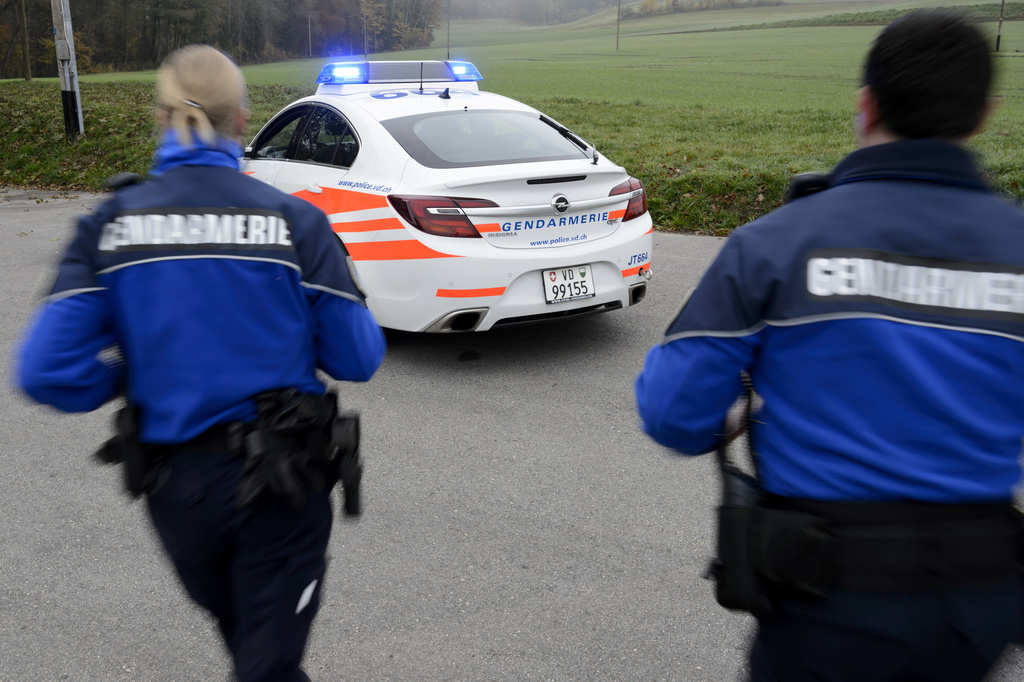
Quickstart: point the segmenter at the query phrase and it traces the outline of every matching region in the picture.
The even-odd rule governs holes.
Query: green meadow
[[[862,59],[880,25],[900,12],[925,3],[855,2],[791,2],[780,6],[696,12],[622,22],[617,51],[613,12],[560,27],[524,27],[501,22],[452,22],[450,38],[443,26],[430,49],[370,56],[377,59],[469,59],[484,73],[481,88],[524,101],[565,123],[644,182],[657,228],[720,235],[778,205],[793,173],[827,170],[853,148],[853,98],[859,82]],[[155,141],[147,116],[152,103],[152,72],[82,77],[82,94],[87,134],[76,146],[63,142],[58,90],[54,81],[0,81],[0,110],[15,117],[0,133],[0,182],[7,184],[92,189],[113,171],[145,171]],[[1024,21],[1003,23],[994,116],[972,145],[995,188],[1011,197],[1024,199]],[[252,135],[280,106],[314,90],[314,79],[327,58],[246,67],[253,109]],[[998,16],[998,5],[976,6],[981,16]],[[1006,17],[1024,16],[1024,5],[1008,4]],[[997,25],[990,21],[981,26],[994,37]]]

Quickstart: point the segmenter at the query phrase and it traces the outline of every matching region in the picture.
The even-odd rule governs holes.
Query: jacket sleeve
[[[741,372],[751,369],[760,344],[763,324],[760,320],[759,305],[745,284],[740,242],[734,237],[728,241],[670,327],[663,342],[648,352],[643,370],[634,384],[642,429],[656,441],[685,455],[699,455],[714,449],[721,435],[726,413],[742,391]]]
[[[315,230],[310,231],[310,238],[302,250],[303,278],[314,319],[317,367],[336,380],[368,381],[383,361],[386,349],[386,344],[383,332],[366,306],[365,297],[357,285],[351,269],[351,261],[341,241],[333,232],[323,213],[316,209],[311,219],[318,223]]]
[[[383,361],[386,345],[383,333],[365,304],[330,292],[317,291],[310,297],[316,326],[317,367],[336,380],[368,381]]]
[[[85,412],[99,407],[122,391],[125,378],[114,325],[112,307],[107,289],[97,286],[88,237],[90,218],[80,220],[76,238],[62,260],[53,289],[30,324],[18,353],[17,381],[21,389],[34,400],[70,412]]]

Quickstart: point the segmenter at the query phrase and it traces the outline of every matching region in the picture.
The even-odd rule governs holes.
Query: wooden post
[[[51,0],[51,7],[53,16],[55,45],[59,76],[62,93],[62,101],[66,134],[69,141],[76,142],[78,134],[84,132],[84,125],[82,117],[77,69],[70,12],[68,0]]]
[[[27,25],[25,5],[25,0],[18,0],[18,7],[19,19],[21,27],[22,47],[24,67],[24,77],[26,81],[31,81],[31,67],[30,48]]]
[[[619,27],[621,19],[621,0],[618,0],[617,12],[616,33],[616,51],[620,50],[619,49]]]
[[[1000,13],[998,21],[997,35],[995,48],[995,52],[998,52],[999,50],[1001,35],[1001,31],[1003,20],[1005,5],[1005,0],[1002,0],[1001,5]]]

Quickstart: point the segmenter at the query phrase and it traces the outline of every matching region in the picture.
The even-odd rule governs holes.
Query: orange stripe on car
[[[488,224],[480,224],[475,226],[478,232],[483,233],[497,232],[501,230],[500,223],[490,223]]]
[[[332,224],[333,230],[337,233],[353,233],[368,232],[382,230],[404,229],[404,225],[396,218],[371,219],[370,220],[346,222],[338,222]]]
[[[501,296],[507,287],[494,287],[492,288],[470,289],[438,289],[435,297],[448,298],[465,298],[480,297]]]
[[[338,213],[389,207],[389,203],[386,196],[329,187],[324,187],[320,205],[323,211],[329,215]]]
[[[640,270],[649,267],[650,261],[640,266],[621,271],[624,278],[634,276],[638,274]]]
[[[623,210],[613,211],[609,213],[609,220],[613,220],[621,218],[626,214],[626,209],[621,209]]]
[[[346,247],[353,260],[359,261],[413,260],[437,258],[458,257],[451,254],[441,253],[430,248],[415,240],[401,240],[397,241],[367,242],[346,242]]]
[[[321,192],[317,193],[306,190],[294,191],[293,196],[299,197],[319,207],[328,215],[356,211],[390,207],[386,196],[376,195],[330,187],[321,187]]]
[[[292,194],[292,195],[302,199],[319,207],[321,200],[321,194],[311,192],[307,190],[300,190]]]

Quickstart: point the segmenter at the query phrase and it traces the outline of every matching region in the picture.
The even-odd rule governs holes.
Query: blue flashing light
[[[482,76],[476,67],[471,62],[453,61],[449,61],[448,64],[454,76],[454,80],[459,82],[470,81],[482,81]]]
[[[319,84],[364,84],[369,82],[367,62],[342,62],[326,64],[322,69],[316,81]]]

